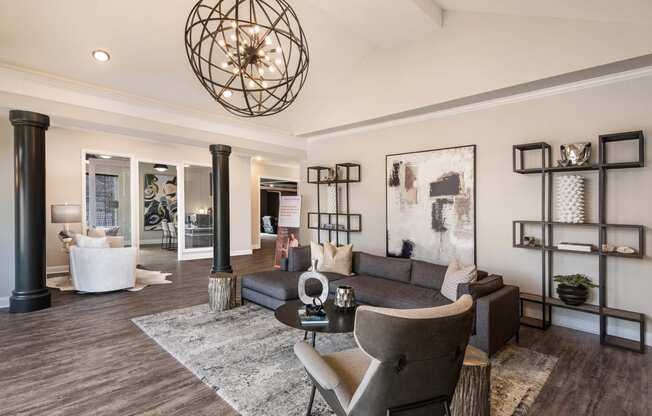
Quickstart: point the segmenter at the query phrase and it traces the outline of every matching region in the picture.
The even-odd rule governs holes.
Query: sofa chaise
[[[453,302],[442,295],[440,290],[448,267],[421,261],[377,256],[362,252],[353,252],[353,276],[347,276],[331,273],[323,273],[329,279],[329,293],[334,293],[339,285],[347,285],[354,288],[357,303],[392,308],[410,309],[445,305]],[[467,293],[473,297],[476,306],[474,328],[470,343],[491,355],[497,351],[512,338],[518,338],[520,324],[518,287],[504,284],[502,277],[479,271],[477,282],[458,285],[458,297]],[[242,276],[241,294],[243,301],[249,301],[273,310],[287,302],[298,299],[298,280],[300,275],[310,267],[310,246],[290,249],[288,259],[288,271],[272,270]],[[321,283],[311,278],[306,284],[306,294],[315,295],[321,292]]]

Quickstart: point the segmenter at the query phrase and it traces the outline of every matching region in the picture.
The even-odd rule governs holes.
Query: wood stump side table
[[[451,406],[453,416],[490,416],[490,377],[491,365],[487,354],[480,350],[469,345],[466,350],[464,361]]]
[[[236,277],[233,273],[211,273],[208,280],[209,308],[210,312],[215,312],[224,311],[235,307]]]

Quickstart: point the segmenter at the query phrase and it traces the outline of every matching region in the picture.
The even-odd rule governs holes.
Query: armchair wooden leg
[[[313,404],[316,390],[316,387],[314,383],[312,385],[310,397],[308,406],[306,414],[306,416],[310,416],[311,414]]]

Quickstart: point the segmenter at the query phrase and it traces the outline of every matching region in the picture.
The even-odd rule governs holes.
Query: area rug
[[[139,291],[150,285],[169,284],[173,282],[166,278],[173,273],[163,273],[165,272],[147,270],[138,268],[136,271],[136,280],[134,288],[125,289],[128,291]],[[69,275],[60,275],[62,276],[51,277],[46,279],[46,283],[47,287],[60,290],[61,291],[74,291],[75,289],[71,279]]]
[[[243,416],[305,415],[310,389],[308,379],[293,351],[293,345],[303,339],[303,332],[286,326],[277,321],[272,312],[252,304],[248,304],[226,312],[210,313],[206,304],[132,319],[136,325],[213,390]],[[492,416],[525,416],[557,363],[557,358],[510,344],[492,358]],[[355,343],[351,334],[326,335],[317,334],[317,348],[322,354],[354,347]],[[317,397],[313,409],[313,415],[325,416],[332,414],[323,400]]]

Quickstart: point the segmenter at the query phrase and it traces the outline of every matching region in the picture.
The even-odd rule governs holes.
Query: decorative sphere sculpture
[[[193,71],[208,93],[228,111],[239,116],[252,117],[273,115],[287,108],[296,98],[306,80],[309,64],[309,52],[306,38],[294,11],[285,0],[200,0],[193,7],[186,22],[185,37],[186,52]]]

